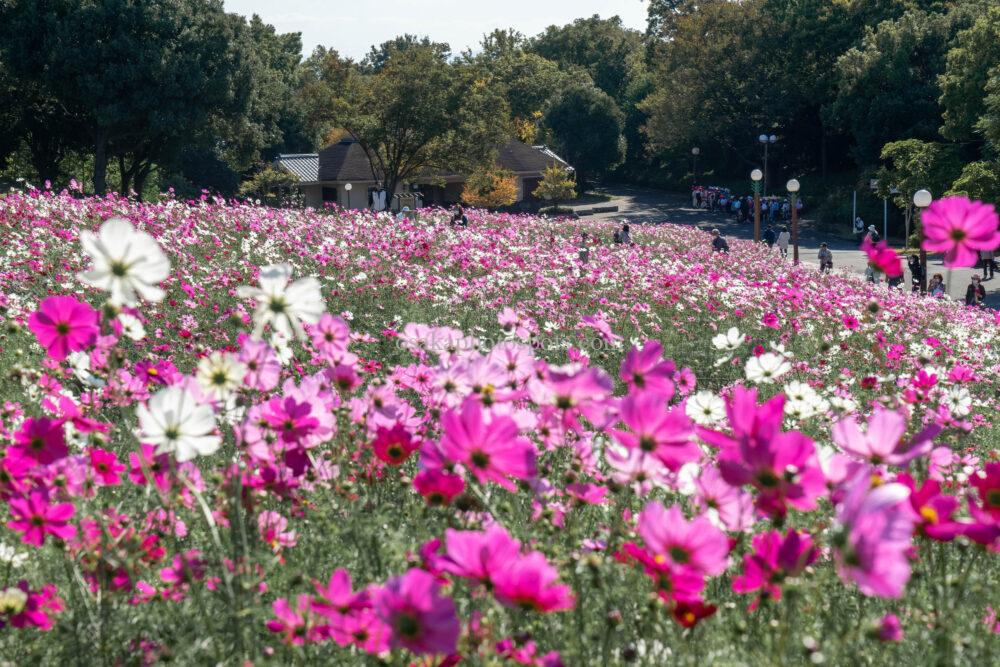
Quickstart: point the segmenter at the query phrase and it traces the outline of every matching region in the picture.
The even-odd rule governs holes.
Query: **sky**
[[[434,41],[449,43],[456,54],[467,48],[477,49],[482,36],[496,28],[512,27],[530,37],[552,24],[560,25],[598,13],[603,19],[618,14],[626,27],[645,30],[646,0],[381,0],[374,2],[346,2],[342,0],[224,0],[227,11],[250,16],[255,13],[282,32],[302,32],[303,51],[308,54],[317,44],[336,49],[341,55],[361,59],[371,47],[404,33],[428,36]]]

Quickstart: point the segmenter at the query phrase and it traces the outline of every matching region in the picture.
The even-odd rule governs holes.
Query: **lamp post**
[[[917,215],[922,216],[922,210],[931,204],[933,199],[931,193],[925,189],[921,189],[914,193],[913,202],[917,210]],[[921,293],[926,293],[927,289],[927,255],[922,243],[923,238],[922,221],[921,219],[921,235],[920,262],[922,275],[921,278]]]
[[[790,201],[792,228],[793,256],[793,264],[797,265],[799,261],[798,228],[798,219],[796,203],[797,198],[797,194],[800,188],[799,182],[795,179],[790,179],[786,185],[787,189],[790,194]]]
[[[770,144],[774,144],[777,140],[776,135],[761,134],[758,138],[759,142],[764,145],[764,159],[763,182],[763,190],[765,197],[767,193],[768,153],[768,148]]]
[[[697,158],[700,153],[700,148],[696,147],[691,148],[691,153],[693,157],[693,173],[692,177],[693,181],[692,183],[693,187],[697,185]]]
[[[763,175],[760,169],[754,169],[751,173],[751,178],[753,182],[754,202],[754,241],[759,242],[761,237],[760,230],[760,203],[761,182]]]
[[[350,200],[351,196],[351,190],[353,189],[353,185],[350,183],[346,183],[348,184],[345,184],[344,188],[347,193],[348,197],[348,207],[350,210],[351,206]]]

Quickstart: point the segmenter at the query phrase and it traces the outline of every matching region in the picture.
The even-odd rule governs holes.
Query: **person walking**
[[[994,277],[995,261],[995,250],[979,250],[979,257],[982,264],[983,274],[983,280],[991,279]]]
[[[965,302],[967,306],[982,308],[985,307],[985,300],[986,292],[984,287],[981,283],[980,277],[975,274],[971,276],[971,281],[966,291]]]
[[[787,228],[783,226],[777,237],[777,243],[782,258],[787,258],[789,242],[790,242],[791,236]]]
[[[621,243],[628,245],[632,244],[632,241],[630,233],[630,226],[628,223],[624,223],[620,233]]]
[[[873,245],[879,242],[880,238],[881,238],[876,229],[874,225],[870,225],[866,236]]]
[[[860,245],[864,235],[865,230],[864,223],[861,217],[857,216],[853,223],[853,231],[855,238],[857,244]]]
[[[578,255],[579,261],[583,264],[589,263],[589,245],[587,232],[582,232],[580,243],[578,249]]]
[[[828,244],[824,242],[825,243],[821,243],[817,257],[820,262],[820,273],[828,273],[832,271],[833,265],[833,257],[832,252],[828,249]]]
[[[772,226],[768,225],[765,231],[762,235],[762,240],[772,249],[777,239],[777,236]]]
[[[723,237],[718,229],[713,229],[711,232],[712,239],[711,243],[713,252],[718,252],[729,253],[729,248],[728,243],[724,237]]]

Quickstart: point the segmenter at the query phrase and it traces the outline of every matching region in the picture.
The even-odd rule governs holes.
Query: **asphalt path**
[[[740,223],[731,215],[693,207],[689,197],[629,186],[602,188],[599,192],[611,198],[600,206],[618,206],[618,211],[587,216],[582,219],[618,219],[634,224],[658,224],[666,222],[697,227],[707,230],[717,228],[726,237],[749,240],[753,238],[752,215],[749,224]],[[863,276],[867,265],[866,255],[859,249],[856,241],[832,236],[817,229],[806,208],[799,223],[799,247],[800,261],[819,267],[818,254],[820,243],[826,242],[833,255],[834,270]],[[952,270],[949,283],[948,271],[939,255],[928,258],[928,277],[938,272],[945,277],[950,298],[963,300],[972,275],[977,273],[982,276],[982,268],[957,268]],[[987,293],[986,303],[989,307],[1000,309],[1000,272],[992,279],[986,279],[983,283]],[[907,268],[904,278],[904,288],[909,289],[911,276]],[[899,248],[899,240],[890,238],[890,244]],[[775,223],[776,231],[782,225],[790,226],[789,222]],[[579,209],[593,208],[589,205],[573,207]],[[762,218],[762,232],[766,227],[766,219]],[[787,261],[791,261],[792,250],[790,246]]]

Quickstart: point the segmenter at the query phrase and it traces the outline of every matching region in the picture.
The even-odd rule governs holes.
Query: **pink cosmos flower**
[[[15,435],[15,445],[9,452],[12,456],[27,458],[40,465],[47,465],[66,457],[69,453],[65,440],[64,426],[62,421],[43,418],[27,418]]]
[[[699,516],[688,523],[677,504],[666,510],[657,500],[647,504],[639,516],[638,531],[650,552],[658,559],[662,559],[679,569],[689,569],[700,574],[712,576],[721,574],[728,566],[729,541],[725,534],[713,525],[706,516]]]
[[[862,593],[869,596],[896,598],[901,596],[910,576],[910,565],[907,555],[911,547],[911,537],[914,524],[913,512],[908,502],[909,488],[897,483],[883,484],[872,488],[873,474],[871,468],[863,468],[847,483],[846,495],[835,511],[839,530],[834,539],[836,566],[842,580],[855,582]]]
[[[483,531],[459,531],[450,529],[446,531],[445,544],[445,556],[441,559],[440,566],[443,571],[479,582],[492,588],[497,574],[508,567],[520,557],[520,542],[512,538],[502,526],[494,525]]]
[[[786,578],[797,576],[818,557],[819,551],[808,534],[791,529],[783,539],[779,532],[774,530],[756,534],[753,539],[754,553],[743,556],[743,574],[733,579],[732,588],[735,593],[748,593],[760,590],[762,594],[749,605],[751,610],[756,609],[761,599],[768,597],[774,600],[779,600],[781,596],[781,584]]]
[[[925,481],[921,487],[917,488],[914,479],[903,472],[897,476],[896,481],[910,489],[909,500],[912,508],[919,519],[918,531],[929,538],[940,541],[950,541],[963,530],[963,524],[952,520],[952,516],[959,506],[959,501],[955,497],[947,495],[941,493],[940,484],[937,480],[929,479]]]
[[[350,339],[350,330],[346,322],[340,317],[325,313],[315,325],[309,327],[313,345],[316,350],[322,357],[335,364],[340,362],[347,354],[348,346]]]
[[[720,448],[718,464],[724,480],[735,486],[752,485],[758,492],[755,502],[759,510],[772,516],[780,517],[786,513],[788,505],[801,510],[815,509],[817,498],[826,492],[826,481],[817,457],[813,441],[798,431],[781,432],[785,397],[781,393],[758,407],[756,400],[757,391],[736,386],[726,406],[732,435],[698,427],[697,432],[703,440]]]
[[[8,502],[10,511],[14,519],[6,523],[7,528],[17,532],[23,532],[22,542],[41,548],[48,534],[65,541],[76,535],[76,527],[68,523],[70,518],[75,514],[75,506],[70,503],[51,505],[45,491],[35,490],[26,498],[11,498]]]
[[[941,430],[940,426],[932,425],[926,428],[909,442],[901,443],[907,424],[907,418],[900,413],[877,406],[868,421],[866,432],[861,433],[855,415],[847,416],[832,426],[832,439],[845,453],[854,458],[867,461],[875,465],[887,464],[901,466],[918,457],[927,454],[933,446],[932,440]]]
[[[701,457],[701,450],[695,442],[693,425],[682,406],[676,406],[668,410],[664,396],[651,392],[643,392],[636,395],[628,395],[621,404],[621,418],[631,431],[613,430],[612,433],[616,440],[625,446],[632,449],[638,448],[657,457],[668,469],[677,471],[684,463],[696,461]]]
[[[949,267],[970,267],[978,263],[978,250],[993,250],[1000,246],[1000,232],[998,232],[998,216],[993,205],[971,200],[962,196],[951,196],[934,201],[923,213],[921,218],[924,234],[923,249],[932,252],[945,252],[944,264]]]
[[[288,645],[301,646],[305,644],[307,640],[314,641],[318,638],[310,621],[310,596],[302,594],[297,597],[295,606],[290,605],[286,598],[279,598],[273,602],[272,608],[276,618],[267,621],[266,626],[271,632],[283,635],[282,641]]]
[[[440,585],[434,576],[423,570],[413,568],[401,576],[391,578],[383,587],[373,592],[374,608],[379,617],[391,630],[390,644],[394,647],[404,647],[416,654],[450,654],[455,652],[460,628],[453,600],[440,594]]]
[[[657,595],[667,603],[674,604],[680,601],[693,601],[700,600],[700,595],[706,585],[703,575],[690,568],[679,568],[661,555],[654,555],[636,544],[630,542],[623,545],[623,553],[617,555],[618,559],[627,562],[631,559],[642,565],[646,574],[653,581]]]
[[[312,581],[319,598],[314,599],[311,605],[314,611],[330,618],[335,618],[356,611],[367,608],[370,602],[367,590],[353,591],[351,577],[347,570],[341,568],[334,571],[325,585],[318,581]]]
[[[373,451],[380,460],[391,465],[400,465],[406,461],[414,451],[419,450],[420,442],[414,439],[410,433],[400,424],[397,424],[390,429],[379,427],[376,432],[375,439],[372,444]]]
[[[465,482],[461,476],[434,469],[423,469],[413,479],[414,487],[425,499],[429,505],[449,505],[452,500],[463,492],[465,488]]]
[[[246,372],[244,379],[244,383],[251,388],[261,391],[269,391],[275,388],[280,380],[281,370],[281,365],[275,352],[264,340],[257,340],[245,334],[241,334],[239,340],[241,347],[237,360],[245,366]]]
[[[739,487],[734,487],[726,482],[716,467],[706,467],[694,482],[695,492],[693,500],[695,508],[708,514],[717,513],[718,519],[725,528],[731,531],[741,532],[750,528],[755,521],[752,496]]]
[[[99,448],[92,448],[89,453],[90,463],[94,476],[99,484],[105,486],[113,486],[121,483],[120,475],[127,467],[119,462],[115,453],[110,451]]]
[[[489,423],[483,422],[484,410],[478,400],[466,399],[460,413],[446,411],[440,418],[443,433],[440,442],[441,451],[447,459],[464,464],[482,484],[492,480],[510,492],[517,489],[508,477],[524,480],[534,478],[536,452],[534,444],[525,438],[519,436],[516,422],[508,416],[493,414]]]
[[[880,641],[887,642],[897,642],[902,641],[904,635],[899,618],[895,614],[887,613],[879,622],[875,630],[875,635]]]
[[[630,392],[649,391],[659,394],[666,400],[672,398],[675,391],[673,379],[677,369],[673,361],[662,359],[662,345],[656,340],[647,340],[641,351],[634,347],[630,349],[623,360],[620,368],[619,377],[629,388]]]
[[[288,520],[279,513],[269,510],[260,513],[258,517],[258,530],[262,542],[270,546],[272,550],[276,553],[286,548],[294,547],[297,543],[297,536],[295,531],[287,531]]]
[[[83,303],[72,297],[64,296],[54,296],[44,299],[38,310],[29,316],[28,326],[37,338],[41,346],[45,348],[51,358],[57,361],[63,361],[68,353],[85,349],[94,343],[99,332],[99,314],[89,304]]]
[[[47,584],[39,591],[34,591],[30,589],[27,582],[23,580],[18,582],[17,586],[26,596],[23,608],[17,613],[10,615],[9,619],[11,627],[18,628],[33,627],[43,631],[51,630],[53,626],[52,616],[61,612],[66,608],[63,601],[58,595],[57,587],[52,584]],[[4,625],[2,618],[0,618],[0,630]]]
[[[901,261],[897,253],[888,246],[886,240],[881,240],[877,244],[873,244],[867,235],[862,242],[861,249],[867,254],[869,262],[873,268],[884,273],[888,278],[898,277],[903,275],[903,270]]]
[[[966,537],[995,551],[1000,553],[1000,463],[987,463],[983,471],[970,475],[969,482],[976,488],[979,502],[972,497],[968,498],[968,507],[973,523],[963,526],[963,533]]]
[[[543,613],[566,610],[574,607],[575,601],[568,586],[555,583],[558,578],[558,571],[549,564],[542,553],[535,551],[519,558],[507,567],[496,573],[495,588],[496,598],[502,603],[511,607],[532,610]]]

